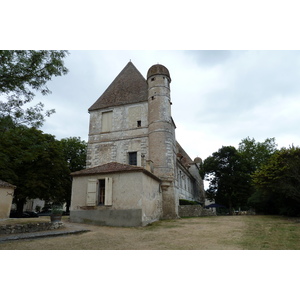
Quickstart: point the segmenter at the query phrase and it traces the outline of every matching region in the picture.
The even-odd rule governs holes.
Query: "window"
[[[108,132],[112,130],[112,113],[114,112],[110,111],[108,112],[103,112],[102,115],[102,130],[100,131],[104,132]]]
[[[137,152],[129,152],[129,164],[132,165],[137,165]]]
[[[100,205],[111,206],[112,204],[112,178],[106,177],[108,178],[100,179],[90,179],[88,180],[87,193],[87,203],[86,201],[87,206],[95,206]]]
[[[138,120],[137,123],[137,127],[141,127],[141,120]]]
[[[179,171],[179,187],[182,187],[182,173],[183,172]]]

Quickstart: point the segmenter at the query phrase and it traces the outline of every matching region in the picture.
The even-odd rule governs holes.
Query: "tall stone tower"
[[[147,74],[148,90],[148,126],[149,158],[153,163],[154,174],[162,180],[163,206],[163,218],[176,218],[178,215],[178,206],[174,183],[175,183],[176,150],[175,127],[171,114],[171,109],[170,86],[171,78],[168,69],[162,65],[156,64],[149,69]]]

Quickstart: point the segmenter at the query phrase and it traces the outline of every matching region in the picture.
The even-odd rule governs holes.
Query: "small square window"
[[[129,152],[129,164],[132,165],[137,165],[137,152]]]
[[[141,127],[141,120],[138,120],[137,123],[137,127]]]

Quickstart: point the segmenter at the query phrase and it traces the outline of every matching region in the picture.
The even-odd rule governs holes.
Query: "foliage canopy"
[[[0,118],[12,120],[13,124],[25,124],[36,127],[42,126],[45,116],[50,116],[55,110],[48,110],[43,114],[44,106],[41,102],[32,107],[24,108],[25,104],[31,102],[35,96],[35,92],[41,92],[42,96],[51,93],[46,83],[56,76],[61,76],[67,74],[68,70],[64,65],[63,59],[68,55],[68,51],[52,51],[42,50],[38,51],[32,50],[0,50],[0,95],[6,95],[6,101],[0,101]]]
[[[257,197],[259,197],[260,202],[263,202],[269,212],[296,216],[300,216],[300,188],[299,190],[300,182],[300,148],[296,147],[291,147],[287,149],[283,148],[272,155],[268,163],[264,165],[253,174],[253,182],[257,189]]]
[[[267,139],[261,143],[247,137],[240,142],[238,150],[232,146],[224,146],[214,153],[203,162],[201,173],[202,178],[204,178],[209,181],[209,187],[207,191],[206,190],[208,198],[213,199],[218,203],[226,206],[230,210],[240,208],[245,209],[249,208],[249,204],[248,200],[255,191],[252,182],[251,174],[252,174],[269,160],[272,155],[276,152],[276,144],[274,138]]]
[[[86,143],[78,138],[71,138],[60,141],[56,140],[54,136],[44,133],[37,129],[24,126],[16,126],[8,130],[0,131],[0,178],[17,186],[14,197],[14,201],[17,205],[20,212],[27,199],[34,199],[38,198],[50,202],[62,203],[66,201],[69,206],[71,197],[71,180],[70,173],[77,170],[84,168],[85,163]]]

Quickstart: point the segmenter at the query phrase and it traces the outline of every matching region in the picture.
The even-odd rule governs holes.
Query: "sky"
[[[300,123],[300,51],[274,50],[189,50],[164,50],[160,51],[150,50],[133,51],[129,50],[71,50],[65,61],[69,73],[64,76],[55,78],[47,84],[53,94],[46,96],[37,96],[35,101],[42,101],[48,109],[54,108],[57,112],[45,121],[45,125],[41,129],[45,132],[55,135],[57,139],[76,136],[88,141],[89,118],[88,109],[105,90],[130,60],[146,79],[147,70],[156,63],[161,64],[168,68],[172,80],[171,85],[172,115],[176,125],[176,138],[192,159],[198,156],[204,159],[224,146],[238,146],[242,139],[249,137],[261,142],[268,138],[275,138],[279,148],[300,145],[300,137],[299,133]]]

